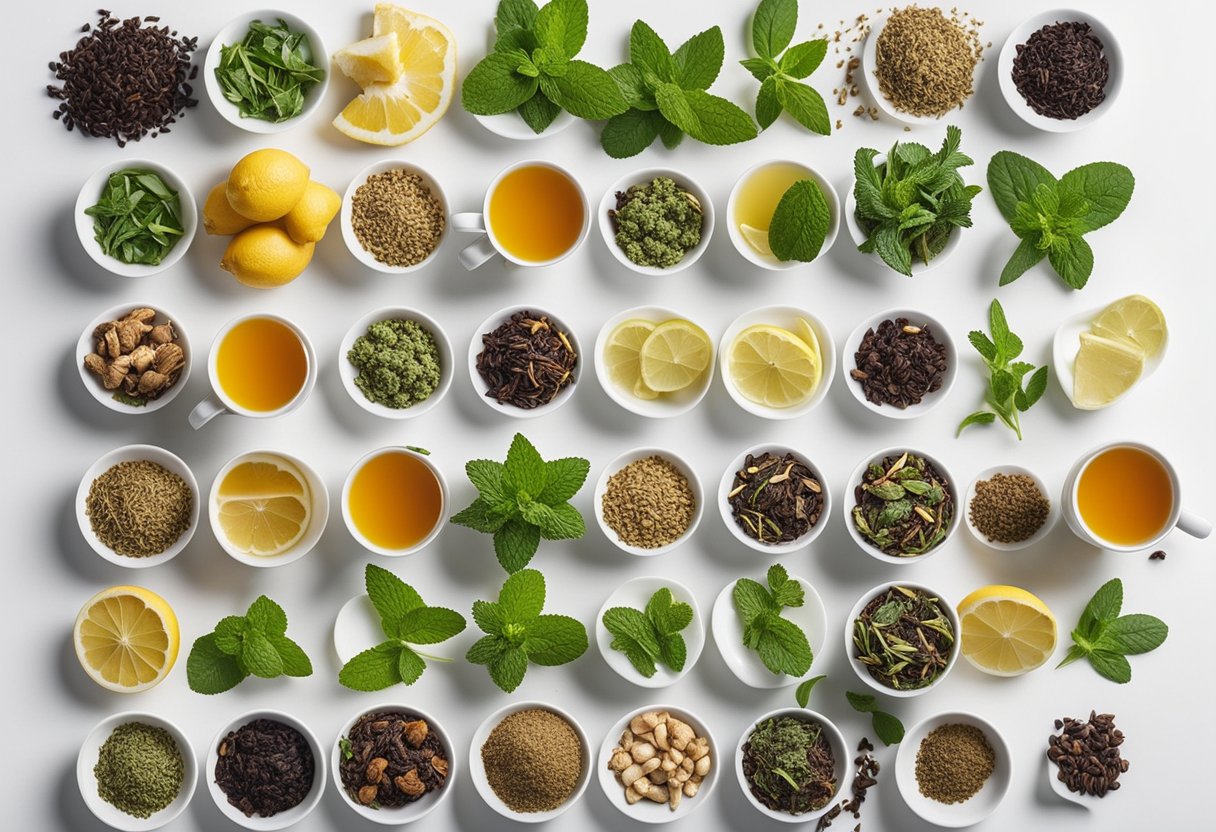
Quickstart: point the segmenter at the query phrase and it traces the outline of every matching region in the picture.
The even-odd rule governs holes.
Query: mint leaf
[[[482,631],[491,635],[500,635],[506,623],[501,609],[498,603],[481,600],[474,600],[472,607],[472,614],[475,622]]]
[[[809,704],[809,700],[812,690],[817,683],[827,677],[824,675],[819,675],[805,680],[798,685],[795,692],[796,703],[802,708],[806,708]]]
[[[512,504],[500,504],[496,509],[484,496],[479,496],[468,507],[450,516],[450,522],[456,525],[464,526],[483,533],[494,534],[519,510]]]
[[[588,646],[588,640],[585,627],[575,619],[564,615],[546,614],[538,617],[528,624],[526,637],[522,646],[531,662],[544,666],[553,666],[565,664],[578,658],[585,652]]]
[[[1083,199],[1088,205],[1088,210],[1080,218],[1079,232],[1083,233],[1101,228],[1118,218],[1126,208],[1134,191],[1135,182],[1133,174],[1125,165],[1109,162],[1096,162],[1081,166],[1064,174],[1059,183],[1060,191]]]
[[[222,652],[235,657],[240,653],[244,631],[246,627],[246,618],[242,616],[227,616],[216,625],[214,634],[216,647]]]
[[[1088,653],[1087,649],[1079,644],[1074,643],[1067,652],[1065,658],[1055,667],[1060,668],[1086,657]],[[1077,638],[1076,633],[1072,637]]]
[[[1150,652],[1164,642],[1168,634],[1168,627],[1160,620],[1150,615],[1134,614],[1119,616],[1123,599],[1122,582],[1116,577],[1100,587],[1088,603],[1072,633],[1074,643],[1057,667],[1063,667],[1083,657],[1087,657],[1092,667],[1103,677],[1119,683],[1125,683],[1131,680],[1131,668],[1125,656]]]
[[[755,649],[765,666],[773,673],[778,675],[783,674],[796,677],[804,675],[810,668],[813,656],[806,635],[797,625],[778,615],[770,614],[765,620],[765,627],[760,636]]]
[[[398,652],[398,672],[403,683],[408,686],[418,680],[426,668],[426,663],[420,656],[411,649],[403,647]]]
[[[253,626],[267,635],[283,635],[287,629],[287,617],[282,607],[265,595],[260,595],[251,605],[246,614],[246,620]]]
[[[1048,366],[1043,366],[1033,372],[1026,384],[1025,392],[1018,390],[1015,397],[1016,407],[1022,412],[1029,410],[1042,396],[1046,391],[1048,376]]]
[[[579,53],[585,42],[588,26],[588,6],[586,0],[552,0],[539,10],[531,27],[541,45],[558,48],[570,59]]]
[[[1110,621],[1098,641],[1098,649],[1109,648],[1126,655],[1131,655],[1147,653],[1159,647],[1168,637],[1168,626],[1158,618],[1144,614],[1130,614]]]
[[[652,144],[659,134],[660,126],[666,122],[658,112],[632,108],[624,113],[611,118],[601,133],[601,146],[610,157],[619,159],[635,156]]]
[[[284,663],[282,658],[264,633],[256,629],[252,629],[245,632],[241,651],[237,658],[241,668],[249,674],[263,678],[274,678],[284,673]]]
[[[470,481],[477,489],[481,497],[492,507],[509,500],[503,484],[504,464],[492,460],[476,459],[467,462],[465,466],[466,475]]]
[[[872,725],[878,738],[887,746],[895,745],[901,742],[905,733],[904,724],[896,717],[883,711],[875,710],[872,714]]]
[[[355,656],[341,668],[338,679],[340,684],[350,689],[367,692],[381,690],[402,682],[399,656],[404,649],[395,641],[388,641],[363,651]]]
[[[623,112],[629,107],[617,84],[605,70],[583,61],[571,60],[566,66],[566,72],[560,77],[541,76],[540,85],[542,90],[555,104],[578,117],[588,119],[606,119]]]
[[[873,713],[877,708],[876,696],[869,694],[858,694],[847,690],[845,694],[849,703],[856,711],[864,713]]]
[[[623,653],[634,668],[645,678],[652,678],[657,671],[656,659],[658,655],[657,649],[653,655],[649,652],[637,641],[627,636],[617,634],[610,643],[610,649]]]
[[[1048,260],[1059,276],[1072,288],[1078,290],[1084,288],[1092,272],[1094,261],[1092,249],[1083,237],[1073,237],[1061,246],[1054,246],[1048,250]]]
[[[771,60],[763,58],[747,58],[740,61],[740,64],[750,72],[756,80],[762,83],[779,71]]]
[[[528,624],[539,616],[544,606],[546,591],[544,577],[538,570],[528,569],[517,572],[508,577],[499,593],[496,609],[503,623]],[[496,632],[486,629],[483,625],[482,629],[487,632]],[[476,602],[473,609],[476,617]],[[477,624],[482,625],[479,619]]]
[[[974,424],[990,424],[994,422],[996,418],[996,414],[989,411],[977,411],[965,417],[959,425],[956,431],[956,437],[967,427]]]
[[[520,106],[517,111],[526,124],[538,135],[544,132],[552,123],[561,112],[561,108],[546,97],[540,90]]]
[[[669,150],[673,150],[681,144],[685,136],[684,132],[677,127],[666,120],[662,120],[660,126],[659,133],[659,137],[664,147]]]
[[[762,57],[774,58],[787,48],[793,37],[796,28],[798,11],[797,0],[761,0],[752,18],[752,42],[755,52]]]
[[[530,30],[521,28],[498,29],[493,51],[502,52],[518,51],[529,54],[538,47],[535,36]]]
[[[776,76],[770,76],[763,81],[758,91],[755,109],[756,119],[761,129],[767,129],[779,116],[782,110],[782,105],[777,94],[777,85],[780,79]]]
[[[496,29],[501,33],[516,28],[531,29],[538,12],[538,8],[532,0],[500,0],[495,20]]]
[[[683,671],[687,658],[687,647],[684,639],[679,633],[670,633],[662,636],[660,640],[660,660],[676,673]]]
[[[505,650],[488,663],[488,670],[492,680],[503,692],[512,693],[522,681],[527,671],[528,657],[524,650],[519,647],[513,647]]]
[[[627,607],[614,607],[605,611],[601,621],[612,635],[630,639],[650,658],[657,658],[660,651],[660,645],[651,621],[640,611]]]
[[[516,433],[509,448],[503,472],[503,483],[508,492],[514,492],[516,496],[525,495],[530,499],[541,493],[548,481],[548,477],[545,463],[534,445],[522,433]]]
[[[801,43],[791,47],[782,55],[779,65],[781,72],[793,78],[802,79],[809,77],[819,66],[828,52],[828,42],[826,38],[822,38]]]
[[[401,622],[407,613],[426,606],[420,595],[411,587],[387,569],[369,563],[365,569],[365,584],[369,599],[380,617],[382,630],[387,637],[392,638],[398,637]]]
[[[679,47],[673,55],[673,80],[684,89],[706,90],[714,83],[721,69],[724,58],[724,40],[721,30],[717,25],[692,37]]]
[[[658,634],[674,634],[684,629],[691,624],[693,617],[693,610],[690,604],[682,602],[676,602],[670,588],[662,587],[654,593],[646,605],[644,614]]]
[[[266,636],[269,642],[279,656],[282,664],[282,674],[292,677],[306,677],[312,675],[313,669],[310,659],[300,646],[286,636],[273,634]]]
[[[822,135],[829,135],[831,131],[831,122],[825,102],[819,93],[809,86],[783,78],[778,78],[776,84],[776,93],[778,99],[786,111],[797,121],[812,132]]]
[[[1047,169],[1025,156],[1009,151],[999,151],[991,158],[987,170],[987,180],[990,191],[1003,217],[1008,221],[1012,221],[1016,214],[1016,206],[1018,202],[1030,202],[1037,187],[1041,184],[1054,188],[1057,180]]]
[[[757,133],[756,125],[748,114],[736,105],[726,99],[698,90],[683,90],[683,96],[695,120],[695,130],[690,130],[673,121],[695,139],[709,145],[727,145],[747,141],[756,137]]]
[[[630,62],[644,74],[648,72],[661,82],[671,82],[674,77],[674,64],[671,54],[663,41],[655,31],[642,20],[636,20],[631,29],[630,38]]]
[[[773,215],[768,232],[769,245],[777,260],[808,262],[813,261],[821,251],[830,223],[830,210],[826,200],[818,185],[813,180],[805,179],[794,182],[781,198]]]
[[[402,618],[397,636],[402,640],[412,644],[434,644],[448,640],[463,631],[466,626],[465,618],[454,610],[440,607],[425,607],[410,611]]]
[[[521,75],[517,70],[521,63],[529,60],[527,55],[513,50],[509,52],[492,52],[480,61],[465,78],[462,87],[462,105],[466,111],[476,115],[496,115],[514,110],[534,95],[538,87],[537,78]]]
[[[509,573],[517,572],[528,564],[538,548],[540,539],[540,530],[522,519],[513,517],[495,533],[493,538],[495,554],[503,568]]]
[[[1004,267],[1000,276],[999,285],[1003,286],[1011,283],[1042,260],[1046,256],[1047,252],[1037,246],[1037,237],[1033,238],[1028,237],[1020,239],[1019,244]]]
[[[633,65],[626,63],[608,69],[608,74],[616,83],[630,108],[649,111],[657,109],[657,105],[654,99],[653,92],[647,87],[641,70]]]
[[[235,656],[220,650],[216,643],[214,634],[207,634],[197,639],[193,644],[187,660],[187,678],[189,687],[197,693],[208,695],[218,694],[231,689],[245,679],[248,674],[241,666]]]
[[[776,611],[775,605],[771,595],[766,588],[754,580],[747,578],[741,578],[736,581],[732,594],[732,598],[735,608],[745,625]]]
[[[1091,665],[1100,675],[1111,681],[1122,684],[1130,682],[1131,678],[1131,668],[1129,662],[1122,653],[1104,649],[1095,649],[1087,655]]]
[[[590,467],[589,460],[574,457],[550,460],[545,463],[546,473],[546,483],[543,489],[536,495],[535,500],[550,506],[556,506],[566,502],[574,497],[585,483]]]
[[[495,635],[486,635],[473,644],[466,653],[466,660],[475,664],[487,665],[498,658],[509,646],[504,640]]]
[[[1123,586],[1120,579],[1114,578],[1102,585],[1090,599],[1083,611],[1077,629],[1088,638],[1097,638],[1099,624],[1111,621],[1119,617],[1123,601]]]
[[[548,540],[575,539],[581,538],[585,532],[585,525],[580,513],[567,503],[559,504],[556,508],[536,501],[525,505],[521,512],[523,519],[538,528],[542,537]]]

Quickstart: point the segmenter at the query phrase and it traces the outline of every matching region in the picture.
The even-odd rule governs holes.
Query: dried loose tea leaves
[[[852,511],[852,520],[856,529],[865,541],[886,555],[905,558],[923,555],[944,541],[954,521],[955,506],[950,483],[927,459],[907,451],[898,457],[888,456],[869,465],[854,489],[855,505]]]

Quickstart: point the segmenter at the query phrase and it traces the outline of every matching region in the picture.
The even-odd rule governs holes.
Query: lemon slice
[[[767,229],[759,229],[753,226],[742,223],[739,227],[740,234],[750,247],[757,253],[766,257],[773,257],[769,242]]]
[[[333,57],[335,63],[344,74],[363,88],[376,84],[393,84],[400,80],[405,71],[401,54],[400,42],[396,31],[390,31],[386,34],[366,38],[336,52]]]
[[[284,458],[267,454],[250,455],[230,470],[219,484],[213,498],[216,504],[218,524],[228,544],[241,553],[259,557],[272,557],[286,553],[299,542],[308,529],[311,517],[311,494],[307,479],[297,467]]]
[[[83,669],[100,686],[115,692],[138,692],[155,686],[169,673],[178,655],[180,639],[178,620],[172,609],[162,597],[142,587],[130,586],[115,586],[98,593],[88,600],[78,614],[74,629],[74,645],[77,657]]]
[[[818,387],[822,377],[822,371],[823,359],[818,336],[812,324],[806,318],[798,317],[795,333],[818,358],[818,366],[819,372],[815,375],[814,389]]]
[[[640,353],[643,344],[656,327],[655,323],[641,319],[631,319],[623,322],[613,329],[609,335],[604,350],[604,361],[611,379],[622,388],[636,392],[636,388],[641,384]]]
[[[1038,598],[1025,590],[1013,586],[991,585],[979,589],[967,596],[958,606],[962,635],[962,653],[970,663],[983,672],[998,676],[1017,676],[1041,666],[1051,657],[1057,642],[1057,623],[1049,608]]]
[[[813,394],[821,379],[822,369],[820,357],[798,336],[786,329],[768,325],[754,325],[742,331],[730,345],[728,364],[729,374],[739,392],[750,401],[770,407],[783,408],[801,403]]]
[[[643,400],[653,400],[658,398],[660,394],[646,386],[645,382],[639,377],[636,382],[632,391],[634,396]]]
[[[706,372],[712,357],[712,344],[708,336],[701,328],[686,320],[671,320],[659,324],[646,339],[640,350],[640,373],[642,382],[651,390],[659,393],[679,391],[692,385]]]
[[[1080,347],[1074,365],[1073,401],[1075,406],[1081,409],[1100,409],[1113,403],[1130,389],[1139,379],[1144,369],[1144,353],[1138,348],[1117,340],[1083,332],[1080,337]]]
[[[1168,332],[1163,312],[1153,301],[1141,295],[1131,295],[1116,301],[1106,307],[1091,323],[1091,331],[1096,335],[1125,343],[1140,349],[1148,359],[1156,356],[1164,346]]]

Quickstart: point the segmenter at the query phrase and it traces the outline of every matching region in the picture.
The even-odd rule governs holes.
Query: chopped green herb
[[[241,116],[277,123],[296,117],[302,112],[306,93],[324,79],[326,70],[311,63],[314,57],[307,35],[301,32],[293,32],[281,17],[275,27],[258,20],[253,21],[244,39],[239,43],[221,46],[219,65],[214,72],[225,99],[238,107]]]
[[[184,232],[179,195],[154,171],[137,168],[124,168],[111,174],[98,202],[85,210],[85,214],[92,217],[95,238],[106,255],[128,264],[159,265],[179,241]]]

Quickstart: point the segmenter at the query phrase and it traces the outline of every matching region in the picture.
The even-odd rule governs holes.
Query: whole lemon
[[[291,282],[306,268],[312,259],[315,243],[298,244],[277,224],[257,224],[235,235],[229,244],[221,261],[221,267],[234,275],[239,282],[254,288],[271,288]]]
[[[235,234],[253,225],[254,221],[238,213],[231,206],[226,195],[227,181],[218,184],[210,191],[204,203],[202,215],[205,233],[213,235],[230,235]]]
[[[268,148],[255,151],[242,158],[231,170],[226,189],[226,196],[232,208],[241,215],[257,222],[267,222],[284,216],[291,210],[303,195],[309,181],[310,169],[295,156],[283,150]]]
[[[323,237],[328,225],[341,207],[341,198],[336,192],[322,184],[310,180],[301,198],[283,219],[283,226],[293,240],[301,244],[320,241]]]

